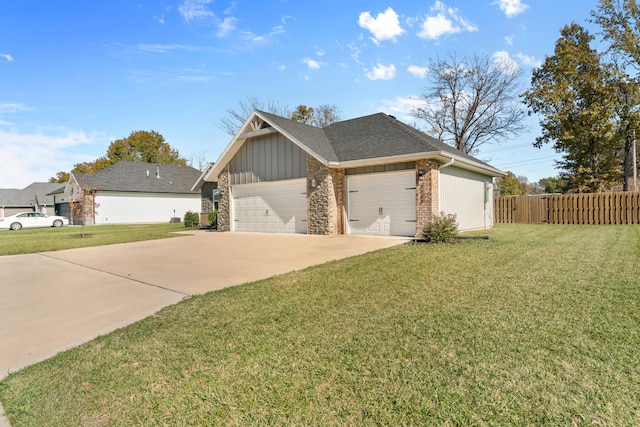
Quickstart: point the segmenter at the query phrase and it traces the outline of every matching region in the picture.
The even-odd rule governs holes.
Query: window
[[[214,210],[218,211],[219,200],[219,196],[218,189],[213,189],[212,196]]]

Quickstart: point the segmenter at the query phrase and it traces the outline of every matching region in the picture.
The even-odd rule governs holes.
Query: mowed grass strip
[[[640,425],[640,228],[636,226],[550,226],[501,225],[489,233],[491,240],[452,245],[405,245],[323,265],[266,280],[195,297],[165,309],[151,317],[14,374],[0,383],[0,398],[13,426],[58,425],[593,425]]]
[[[0,256],[41,252],[122,243],[174,237],[181,236],[175,232],[189,230],[182,224],[175,224],[163,223],[159,224],[106,225],[86,226],[84,232],[86,237],[82,238],[82,226],[76,226],[53,228],[24,229],[17,231],[10,231],[4,230],[0,231]]]

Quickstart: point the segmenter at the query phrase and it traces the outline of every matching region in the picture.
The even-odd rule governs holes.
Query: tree
[[[599,0],[598,10],[592,12],[593,21],[602,28],[604,41],[609,42],[611,51],[617,56],[624,59],[624,65],[629,65],[633,67],[637,70],[640,70],[640,8],[636,0]]]
[[[301,104],[293,111],[289,111],[287,107],[273,101],[267,104],[263,104],[257,98],[247,97],[247,100],[239,102],[239,109],[235,110],[231,109],[227,110],[227,116],[220,119],[219,127],[229,135],[235,135],[246,121],[254,110],[260,110],[283,117],[289,117],[293,120],[319,127],[324,127],[341,120],[339,108],[335,105],[323,104],[316,108],[306,106]]]
[[[186,166],[187,160],[179,155],[178,151],[169,145],[161,134],[155,131],[146,131],[140,130],[131,132],[129,136],[112,142],[107,149],[106,155],[90,162],[84,162],[75,164],[71,172],[78,174],[91,174],[124,160],[154,163],[165,164],[172,164]],[[49,182],[66,182],[69,178],[69,172],[57,172],[55,177],[50,178]]]
[[[161,134],[155,131],[145,131],[141,130],[132,132],[128,137],[112,142],[108,148],[106,156],[108,163],[114,164],[124,160],[166,164],[174,164],[186,166],[186,159],[180,157],[178,150],[171,147],[165,140]]]
[[[92,224],[94,223],[97,212],[99,205],[95,200],[95,193],[97,188],[88,184],[87,174],[79,174],[73,176],[73,182],[71,187],[70,202],[70,214],[72,221],[81,220],[81,237],[85,238],[85,225],[89,218]]]
[[[247,97],[246,100],[239,101],[239,109],[236,110],[232,109],[227,109],[227,116],[220,119],[219,126],[224,132],[232,136],[236,134],[249,117],[254,110],[261,110],[284,117],[289,116],[288,107],[273,100],[267,104],[264,104],[255,97]]]
[[[299,105],[291,114],[291,119],[298,122],[309,124],[313,126],[322,128],[330,125],[340,120],[341,120],[340,111],[336,105],[323,104],[315,109],[312,107],[308,107],[305,105]]]
[[[547,58],[541,67],[534,70],[530,89],[524,95],[524,102],[532,113],[539,114],[542,135],[536,138],[535,146],[539,147],[547,143],[553,143],[556,151],[564,154],[562,159],[557,165],[566,170],[569,189],[580,192],[595,192],[600,191],[620,180],[621,175],[619,139],[615,138],[616,126],[614,106],[617,102],[612,89],[612,72],[610,66],[602,61],[599,53],[590,47],[593,37],[578,24],[573,23],[561,29],[561,37],[556,43],[554,55]]]
[[[538,183],[544,193],[564,193],[566,190],[567,183],[565,178],[561,176],[555,177],[549,177],[540,179]]]
[[[57,172],[55,176],[50,178],[48,182],[51,183],[64,183],[68,181],[70,176],[69,172],[59,171],[61,172]]]
[[[522,123],[526,114],[518,99],[520,88],[518,84],[522,71],[515,63],[504,61],[493,61],[490,57],[477,55],[460,60],[453,53],[445,59],[438,59],[430,61],[428,77],[429,83],[424,92],[419,98],[424,105],[411,111],[412,116],[425,121],[427,125],[426,132],[466,153],[475,153],[481,145],[517,135],[525,129]]]
[[[616,71],[617,102],[615,106],[619,124],[617,136],[624,147],[624,159],[623,163],[624,187],[625,192],[630,189],[629,180],[631,173],[630,166],[635,133],[639,129],[640,121],[638,106],[640,102],[640,93],[637,74],[640,70],[640,9],[636,0],[600,0],[598,9],[592,12],[593,21],[601,27],[604,41],[609,43],[609,52],[612,56]],[[635,78],[629,75],[634,68],[636,72]]]
[[[514,173],[509,171],[505,177],[501,177],[496,180],[496,184],[499,196],[514,195],[519,195],[523,193],[521,188],[521,184],[518,178]]]

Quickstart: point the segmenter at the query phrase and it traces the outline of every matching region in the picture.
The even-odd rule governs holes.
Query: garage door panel
[[[234,230],[239,231],[298,233],[306,233],[306,180],[297,180],[284,183],[280,182],[268,184],[243,186],[234,186],[232,190],[234,205]]]
[[[416,216],[415,193],[415,173],[378,174],[349,176],[347,180],[347,208],[348,226],[351,233],[356,234],[395,235],[411,236],[415,235]]]

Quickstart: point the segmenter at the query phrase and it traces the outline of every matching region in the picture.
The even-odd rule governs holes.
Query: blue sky
[[[7,0],[0,2],[0,188],[22,188],[35,181],[46,181],[58,171],[71,169],[74,164],[103,156],[110,143],[137,130],[157,130],[183,157],[215,161],[232,137],[220,129],[220,119],[249,97],[286,106],[333,104],[339,107],[343,120],[383,111],[409,123],[412,101],[426,86],[424,71],[429,59],[454,53],[459,57],[476,53],[514,61],[523,69],[523,90],[529,86],[532,68],[551,55],[561,27],[574,21],[594,30],[586,21],[598,0],[514,0],[342,1],[328,0],[314,3],[284,0],[255,1],[185,0],[147,0],[71,1]],[[539,132],[536,118],[529,118],[529,132],[499,145],[483,146],[478,157],[503,170],[510,170],[533,181],[559,173],[554,167],[555,152],[549,147],[537,150],[531,146]]]

